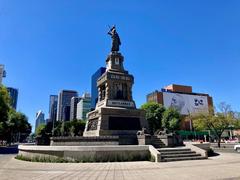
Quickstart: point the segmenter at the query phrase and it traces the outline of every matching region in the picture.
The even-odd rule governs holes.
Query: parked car
[[[240,153],[240,144],[234,146],[234,150]]]

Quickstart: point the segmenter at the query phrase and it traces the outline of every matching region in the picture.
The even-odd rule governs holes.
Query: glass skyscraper
[[[11,101],[10,102],[13,109],[14,107],[15,111],[17,107],[18,93],[18,89],[10,87],[7,87],[8,92],[10,96]]]
[[[104,67],[99,68],[92,76],[91,81],[91,109],[95,109],[96,104],[98,101],[98,95],[97,82],[98,78],[106,71],[106,68]]]
[[[49,122],[53,122],[53,121],[55,122],[57,118],[57,110],[58,96],[56,95],[50,95],[49,106]]]
[[[79,94],[75,91],[71,90],[62,90],[59,94],[58,99],[57,116],[57,121],[69,121],[70,119],[70,114],[71,98],[73,97],[77,97],[78,95]]]

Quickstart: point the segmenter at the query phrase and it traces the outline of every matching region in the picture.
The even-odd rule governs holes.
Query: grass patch
[[[57,157],[59,158],[48,157],[44,157],[38,156],[32,157],[32,158],[21,155],[18,155],[14,158],[16,159],[26,161],[35,162],[39,162],[54,163],[64,163],[73,162],[69,160],[67,160],[63,158]]]
[[[104,154],[100,154],[100,156],[97,152],[95,155],[91,156],[83,156],[76,159],[72,158],[67,158],[48,156],[39,156],[29,157],[21,155],[17,155],[15,158],[15,159],[32,162],[36,162],[53,163],[82,163],[101,162],[118,162],[137,161],[150,161],[154,162],[155,161],[155,157],[151,156],[150,153],[144,154],[139,154],[133,153],[129,152],[131,153],[125,153],[113,154],[113,155],[109,153]]]

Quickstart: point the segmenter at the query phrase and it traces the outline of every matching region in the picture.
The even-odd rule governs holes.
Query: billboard
[[[168,108],[171,107],[172,107],[178,110],[182,115],[186,115],[194,113],[204,112],[208,112],[208,103],[207,96],[193,95],[184,94],[176,93],[163,92],[163,105]]]

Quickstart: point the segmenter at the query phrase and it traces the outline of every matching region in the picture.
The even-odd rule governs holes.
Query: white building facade
[[[0,64],[0,85],[2,85],[2,81],[5,76],[6,78],[6,71],[4,69],[4,65]]]
[[[77,119],[84,120],[86,120],[87,116],[86,118],[87,113],[91,111],[91,97],[89,93],[85,93],[85,95],[84,93],[81,99],[77,105]]]

